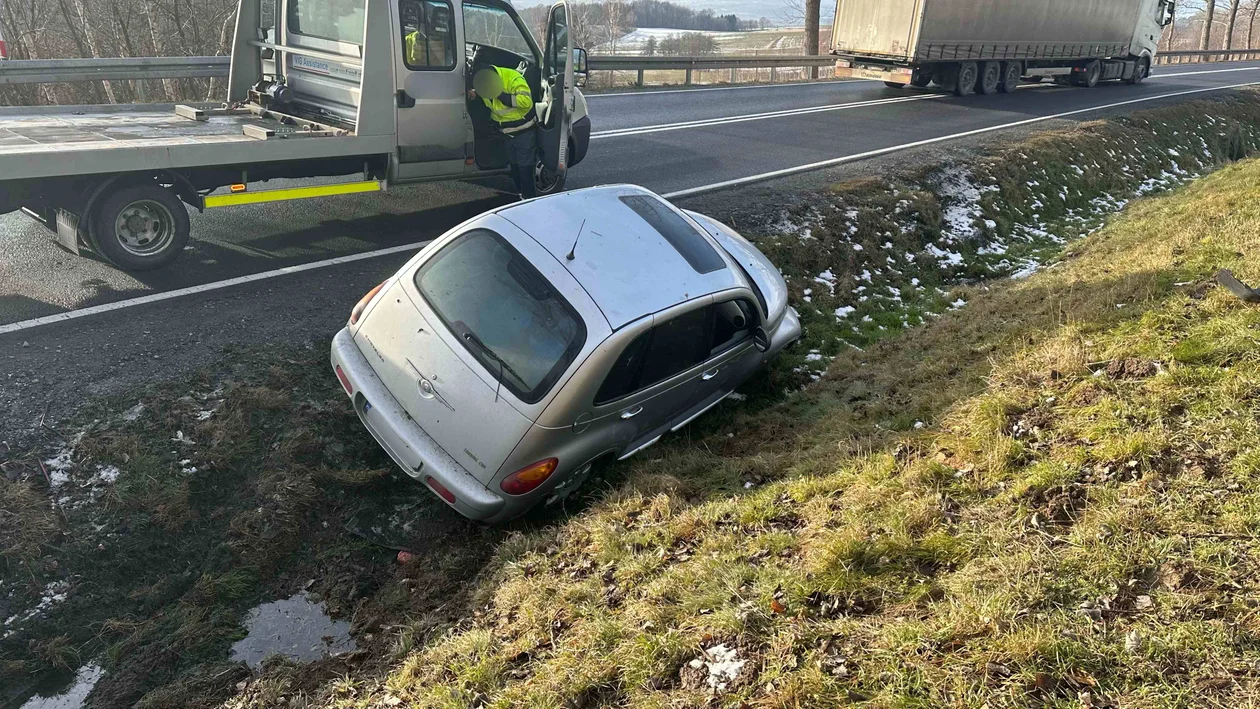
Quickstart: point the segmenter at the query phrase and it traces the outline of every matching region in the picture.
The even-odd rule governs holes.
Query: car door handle
[[[633,418],[643,412],[643,406],[640,405],[634,408],[623,411],[620,415],[620,419],[629,419]]]
[[[711,380],[719,374],[721,368],[718,367],[705,372],[702,375],[702,380],[705,381]]]

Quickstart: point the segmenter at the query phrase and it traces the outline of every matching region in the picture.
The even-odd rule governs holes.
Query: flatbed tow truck
[[[519,68],[534,90],[539,126],[539,160],[534,172],[539,194],[562,191],[567,171],[585,157],[592,125],[579,84],[585,79],[586,51],[572,46],[565,1],[551,7],[541,48],[507,0],[240,0],[225,104],[182,105],[163,111],[140,108],[80,107],[75,114],[55,109],[0,119],[0,214],[20,209],[50,227],[59,243],[77,254],[84,246],[126,271],[166,266],[182,252],[191,232],[188,210],[372,192],[396,185],[507,174],[507,148],[480,101],[466,99],[474,67],[486,64]],[[312,184],[266,190],[269,179],[310,179]]]

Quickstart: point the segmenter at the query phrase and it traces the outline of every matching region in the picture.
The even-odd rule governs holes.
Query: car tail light
[[[340,365],[335,365],[335,372],[343,387],[348,395],[353,395],[354,392],[353,387],[347,376]]]
[[[351,325],[357,324],[367,306],[371,301],[381,290],[387,282],[382,282],[366,294],[355,306],[352,311],[349,321]]]
[[[559,463],[557,458],[549,458],[526,467],[508,476],[502,481],[500,486],[503,491],[512,495],[523,495],[533,490],[543,483],[554,471]]]
[[[457,498],[447,488],[431,476],[425,476],[425,482],[430,488],[450,504],[455,504]]]

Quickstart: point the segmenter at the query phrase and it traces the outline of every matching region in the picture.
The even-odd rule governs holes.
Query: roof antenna
[[[576,238],[570,251],[566,256],[566,260],[571,261],[575,259],[575,250],[585,225],[585,218],[581,224]]]

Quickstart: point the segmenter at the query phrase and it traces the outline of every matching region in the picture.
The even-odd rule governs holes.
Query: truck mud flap
[[[570,156],[569,167],[573,167],[580,163],[584,158],[588,150],[592,126],[591,121],[589,116],[584,116],[575,122],[572,127],[573,143],[573,154]]]

